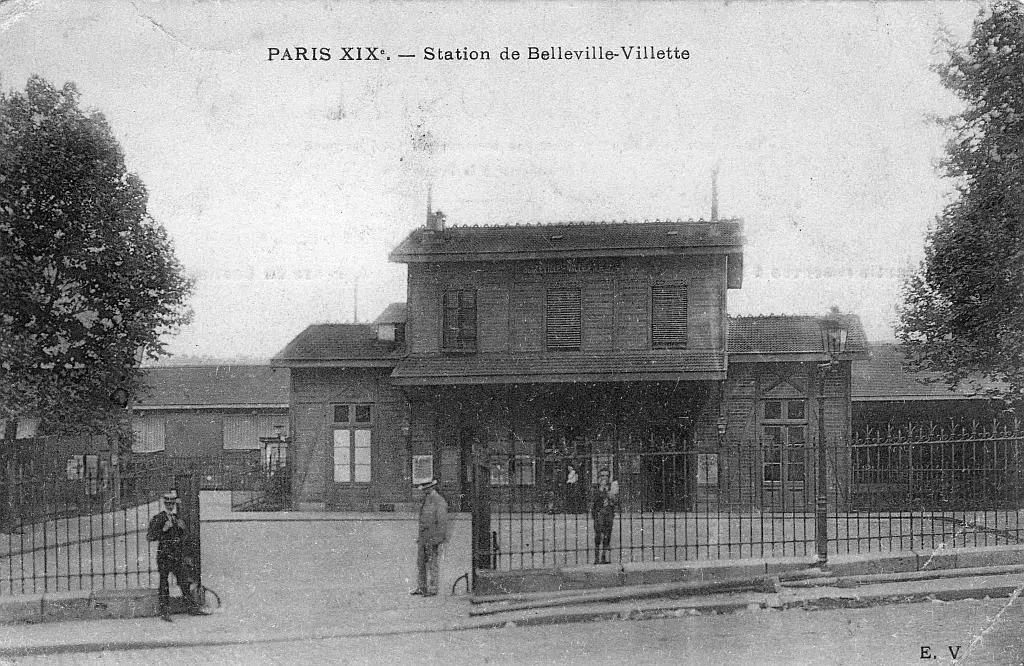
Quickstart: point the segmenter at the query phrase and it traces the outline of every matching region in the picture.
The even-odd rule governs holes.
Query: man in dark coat
[[[438,483],[437,479],[432,480],[419,486],[425,493],[419,516],[419,528],[417,542],[418,586],[411,594],[426,596],[433,596],[437,594],[439,582],[439,564],[440,546],[447,538],[447,504],[443,497],[436,490]]]
[[[162,496],[163,510],[150,519],[147,532],[147,541],[158,541],[157,558],[159,577],[158,599],[161,619],[171,623],[169,604],[169,574],[173,573],[190,613],[196,615],[204,614],[199,608],[189,590],[190,574],[185,562],[187,531],[185,523],[179,516],[180,505],[176,491],[170,491]]]
[[[610,472],[608,468],[603,468],[599,471],[597,484],[594,488],[591,514],[594,522],[595,536],[595,555],[594,564],[609,564],[610,543],[614,520],[616,503],[618,499],[617,484],[610,481]]]

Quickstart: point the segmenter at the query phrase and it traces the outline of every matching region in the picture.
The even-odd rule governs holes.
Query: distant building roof
[[[740,254],[744,243],[742,220],[731,219],[716,221],[681,221],[573,223],[503,226],[454,226],[436,231],[424,227],[414,230],[388,257],[397,262],[420,262],[602,257],[613,256],[649,256],[679,254]]]
[[[904,357],[895,343],[870,343],[869,356],[865,361],[853,364],[851,393],[853,401],[907,401],[988,399],[984,389],[992,387],[992,383],[979,380],[964,381],[954,389],[940,379],[939,373],[929,372],[914,372],[906,365]]]
[[[404,346],[378,340],[376,334],[376,324],[316,324],[308,327],[297,336],[280,352],[271,359],[271,366],[336,366],[353,367],[378,366],[387,367],[393,365],[396,359],[404,355]]]
[[[821,317],[792,315],[730,316],[727,349],[730,360],[780,360],[784,357],[794,360],[814,360],[823,356],[825,350],[823,344],[820,325]],[[855,314],[838,315],[848,331],[845,351],[841,358],[847,360],[866,358],[867,346],[866,337],[859,318]]]
[[[268,365],[210,365],[206,366],[173,366],[144,368],[143,386],[132,407],[139,410],[172,408],[279,408],[289,406],[289,377],[287,371],[273,368]]]
[[[382,313],[374,320],[373,324],[406,323],[407,319],[406,314],[406,303],[402,302],[396,302],[388,305]]]

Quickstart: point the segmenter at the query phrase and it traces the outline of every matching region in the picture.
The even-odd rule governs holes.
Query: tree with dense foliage
[[[164,229],[147,214],[147,191],[137,176],[126,170],[124,155],[103,115],[79,108],[79,93],[70,82],[61,89],[34,75],[23,91],[0,92],[0,334],[0,419],[10,424],[18,418],[39,418],[41,433],[89,432],[105,427],[135,391],[142,376],[138,368],[140,351],[154,359],[165,353],[161,338],[187,321],[186,301],[191,288]]]
[[[999,2],[982,9],[967,45],[948,48],[946,61],[937,68],[943,84],[965,102],[962,112],[943,121],[952,132],[943,166],[944,174],[954,181],[957,197],[942,212],[928,235],[922,268],[906,282],[898,334],[909,355],[920,369],[940,372],[951,385],[975,375],[995,382],[995,392],[1018,411],[1024,408],[1024,9],[1019,2]]]

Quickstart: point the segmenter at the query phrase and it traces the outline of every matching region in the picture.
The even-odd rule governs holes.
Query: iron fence
[[[901,429],[871,430],[854,434],[849,443],[834,450],[840,472],[848,472],[849,483],[837,484],[831,503],[842,511],[836,514],[837,529],[829,536],[837,552],[856,553],[884,550],[921,550],[934,553],[937,549],[1015,544],[1024,540],[1024,432],[1019,423],[975,425],[910,425]],[[857,522],[861,516],[876,516],[875,523]]]
[[[156,582],[155,545],[145,540],[149,519],[161,510],[160,495],[176,485],[175,471],[169,466],[133,472],[108,467],[103,474],[91,472],[18,476],[10,486],[4,523],[0,532],[0,595],[126,587],[148,586]]]
[[[189,529],[195,539],[199,537],[199,490],[229,491],[241,510],[280,508],[290,503],[288,466],[280,456],[269,461],[259,450],[231,457],[177,459],[149,454],[123,456],[101,465],[77,465],[78,456],[72,456],[68,465],[24,464],[13,466],[21,471],[9,476],[0,519],[0,595],[97,589],[153,586],[157,583],[156,544],[145,539],[149,520],[162,510],[160,499],[164,492],[175,488],[183,501],[183,515],[196,523]],[[198,540],[194,557],[198,563]]]
[[[474,560],[477,568],[528,569],[593,563],[597,554],[596,481],[601,468],[609,469],[614,500],[609,559],[611,563],[815,556],[818,490],[818,444],[797,438],[774,438],[750,446],[703,451],[661,450],[493,455],[476,479],[475,498],[491,509],[474,511]],[[824,451],[826,486],[823,491],[828,554],[907,550],[930,552],[943,548],[1011,544],[1024,540],[1024,432],[1014,425],[988,428],[913,428],[902,431],[861,433],[845,441],[830,441]]]
[[[244,467],[235,469],[223,479],[224,483],[220,489],[229,489],[231,493],[231,507],[233,511],[274,511],[287,510],[292,507],[292,470],[287,443],[277,442],[264,445],[261,451],[255,452],[258,456],[248,461]]]

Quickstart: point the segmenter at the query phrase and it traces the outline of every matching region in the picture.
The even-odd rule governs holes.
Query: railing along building
[[[490,508],[474,512],[474,561],[478,568],[507,570],[541,568],[593,563],[595,554],[594,483],[601,468],[608,468],[618,493],[611,541],[612,563],[815,556],[818,441],[788,443],[760,442],[728,458],[685,449],[683,441],[645,442],[627,439],[589,447],[581,453],[545,449],[533,456],[522,452],[490,457],[478,467],[475,498]],[[1024,473],[1024,430],[1016,423],[962,426],[913,425],[906,428],[856,433],[847,441],[826,441],[826,523],[829,554],[900,551],[1014,544],[1024,539]]]

